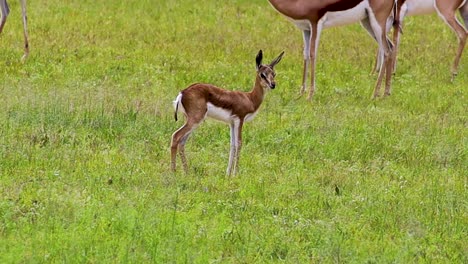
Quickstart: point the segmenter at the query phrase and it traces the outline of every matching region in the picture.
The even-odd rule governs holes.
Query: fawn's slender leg
[[[237,138],[236,145],[235,158],[235,162],[233,175],[237,175],[236,174],[238,170],[239,164],[240,153],[242,146],[242,136],[243,120],[240,120],[240,121],[237,127]]]
[[[240,153],[239,143],[241,143],[241,137],[242,125],[243,121],[237,120],[236,120],[232,122],[231,127],[231,143],[230,156],[229,163],[227,171],[227,176],[235,175],[237,171],[238,162],[239,158],[239,151]]]
[[[192,132],[198,125],[203,119],[192,118],[188,118],[187,122],[173,134],[171,144],[171,170],[174,171],[176,170],[176,160],[177,152],[179,151],[185,172],[188,173],[188,167],[187,160],[185,156],[185,144],[189,136]]]
[[[207,106],[205,101],[200,101],[196,104],[190,104],[190,105],[183,103],[184,98],[182,96],[181,101],[184,106],[185,110],[186,123],[174,133],[172,137],[171,148],[171,168],[174,172],[176,168],[176,161],[177,151],[179,151],[185,172],[186,174],[188,171],[188,167],[187,160],[185,154],[185,144],[189,136],[198,126],[201,122],[205,119],[207,111]]]
[[[230,125],[230,148],[229,161],[226,173],[228,176],[231,175],[232,170],[233,166],[236,148],[236,139],[237,141],[236,134],[236,126],[233,121]]]
[[[181,140],[187,135],[189,134],[192,129],[192,125],[190,125],[188,121],[183,126],[173,133],[172,137],[171,148],[171,170],[174,171],[176,170],[176,160],[178,149],[180,145]]]
[[[193,129],[183,137],[182,138],[180,142],[178,147],[183,167],[185,173],[188,173],[188,165],[185,153],[185,144],[190,135],[193,130]]]

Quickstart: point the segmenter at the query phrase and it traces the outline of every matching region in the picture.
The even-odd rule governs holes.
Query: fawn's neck
[[[255,109],[258,109],[261,104],[263,101],[266,93],[264,89],[261,84],[261,77],[257,75],[256,78],[254,86],[249,94],[250,100],[251,100],[253,104]]]

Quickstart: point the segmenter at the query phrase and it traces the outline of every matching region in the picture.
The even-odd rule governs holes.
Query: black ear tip
[[[256,61],[257,69],[259,68],[262,62],[263,57],[262,50],[260,50],[256,57]]]

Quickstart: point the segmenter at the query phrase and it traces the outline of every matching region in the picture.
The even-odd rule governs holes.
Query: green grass
[[[463,56],[456,82],[450,83],[450,68],[457,44],[455,36],[436,15],[407,19],[400,50],[398,71],[393,81],[393,95],[384,99],[370,100],[375,78],[370,72],[377,46],[358,25],[325,30],[321,38],[317,74],[317,92],[312,102],[297,98],[302,70],[302,37],[300,31],[262,0],[208,1],[64,1],[28,1],[31,54],[26,63],[22,64],[22,35],[19,2],[10,1],[12,11],[0,40],[0,263],[212,263],[256,263],[275,262],[298,263],[464,263],[468,262],[467,164],[467,127],[468,57]],[[183,123],[173,121],[172,101],[180,90],[194,82],[207,82],[230,89],[248,91],[253,84],[255,55],[262,48],[268,61],[284,50],[286,55],[277,67],[277,88],[268,95],[257,118],[245,126],[239,176],[232,178],[224,176],[229,152],[229,128],[223,124],[207,121],[193,135],[187,144],[190,172],[187,176],[180,171],[174,174],[170,172],[169,146],[171,135]]]

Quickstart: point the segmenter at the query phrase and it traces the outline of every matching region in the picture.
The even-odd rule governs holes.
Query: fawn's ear
[[[280,62],[284,54],[284,50],[282,53],[281,51],[281,54],[269,64],[271,67],[271,68],[275,68],[273,67]]]
[[[257,55],[256,58],[256,69],[258,70],[260,67],[262,62],[263,56],[262,50],[260,50]]]

